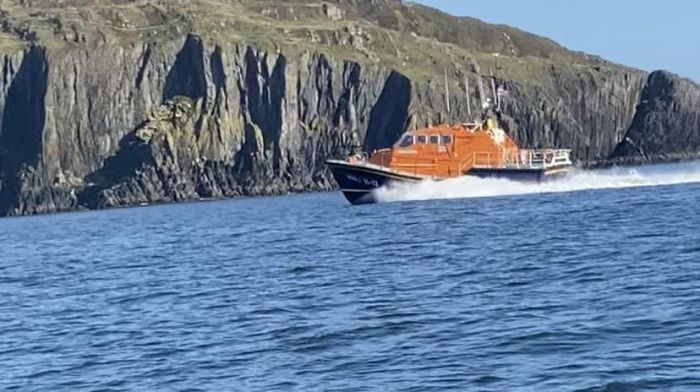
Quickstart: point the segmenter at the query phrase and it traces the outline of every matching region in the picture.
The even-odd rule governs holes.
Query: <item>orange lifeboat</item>
[[[572,166],[571,150],[559,149],[529,150],[519,148],[503,129],[499,128],[494,120],[489,119],[482,123],[470,123],[451,126],[443,125],[408,132],[391,148],[377,151],[371,154],[355,154],[344,160],[330,160],[326,163],[348,201],[353,204],[375,203],[374,190],[395,182],[416,182],[424,180],[441,180],[465,176],[477,176],[483,178],[504,178],[516,181],[533,181],[537,182],[564,176]]]

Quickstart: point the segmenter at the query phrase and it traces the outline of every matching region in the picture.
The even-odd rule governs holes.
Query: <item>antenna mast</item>
[[[496,85],[496,78],[492,71],[491,75],[491,79],[492,89],[494,100],[494,101],[500,111],[500,99],[497,92]]]
[[[444,74],[445,80],[446,100],[446,104],[447,114],[451,114],[450,100],[450,96],[448,80],[447,73],[447,69],[445,68]]]
[[[479,74],[478,77],[478,84],[480,99],[482,107],[483,108],[485,108],[487,103],[486,100],[483,84],[483,80]]]
[[[471,120],[471,115],[472,117],[471,108],[469,82],[468,74],[465,73],[464,78],[465,90],[466,94],[467,106],[468,115],[470,122]]]

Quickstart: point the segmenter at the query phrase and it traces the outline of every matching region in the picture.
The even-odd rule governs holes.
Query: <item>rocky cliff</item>
[[[260,195],[333,189],[334,185],[322,162],[350,145],[361,144],[368,150],[391,145],[408,128],[437,123],[463,121],[478,110],[480,96],[489,94],[491,72],[510,93],[503,107],[510,132],[522,145],[572,147],[577,161],[584,164],[613,160],[653,160],[692,155],[700,149],[698,86],[664,72],[651,75],[567,50],[550,41],[511,28],[451,17],[428,8],[391,0],[314,2],[310,1],[135,1],[5,0],[0,3],[2,69],[0,104],[0,215],[14,215],[246,195]]]
[[[610,158],[612,162],[626,164],[650,162],[687,160],[700,158],[700,90],[695,83],[664,71],[657,71],[650,75],[645,86],[633,120],[622,142],[618,144]]]

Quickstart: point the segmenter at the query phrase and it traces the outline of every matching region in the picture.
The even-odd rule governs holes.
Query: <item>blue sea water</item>
[[[387,203],[352,208],[336,193],[238,200],[7,219],[0,219],[0,390],[7,391],[671,391],[700,391],[700,185],[698,164],[670,166],[630,172],[583,173],[563,186],[538,189],[511,184],[475,182],[386,191]]]

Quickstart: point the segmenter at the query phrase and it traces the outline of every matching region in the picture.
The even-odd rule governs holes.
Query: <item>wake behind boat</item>
[[[464,176],[476,176],[482,178],[503,178],[515,181],[540,182],[564,176],[572,166],[570,149],[545,149],[537,150],[521,149],[491,117],[484,122],[437,126],[408,132],[391,148],[377,151],[371,154],[354,154],[343,160],[328,160],[326,163],[350,204],[376,203],[375,190],[394,183],[408,183],[429,180],[437,181]]]

